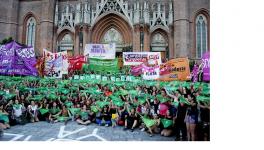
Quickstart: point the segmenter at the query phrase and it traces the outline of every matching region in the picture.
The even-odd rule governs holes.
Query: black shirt
[[[210,110],[206,108],[200,108],[200,116],[202,121],[205,122],[210,122]]]
[[[188,107],[184,104],[182,107],[181,104],[178,105],[177,114],[177,120],[182,121],[184,121],[186,113],[187,108]]]

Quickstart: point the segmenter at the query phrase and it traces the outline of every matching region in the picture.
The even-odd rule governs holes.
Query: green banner
[[[118,59],[110,60],[106,60],[94,59],[90,58],[89,60],[90,62],[89,66],[90,70],[95,71],[104,72],[108,72],[115,73],[119,72],[118,65]]]

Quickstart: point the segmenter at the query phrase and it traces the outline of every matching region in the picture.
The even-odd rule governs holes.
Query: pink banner
[[[203,56],[202,58],[203,70],[203,81],[210,81],[210,52],[206,52]]]

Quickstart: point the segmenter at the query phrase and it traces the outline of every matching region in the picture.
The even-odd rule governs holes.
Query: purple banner
[[[202,58],[203,70],[203,81],[210,81],[210,52],[206,52],[203,56]]]
[[[0,49],[0,74],[11,75],[28,75],[37,76],[38,74],[36,67],[35,69],[36,60],[34,50],[32,47],[27,47],[19,44],[14,41],[11,42],[1,46]]]

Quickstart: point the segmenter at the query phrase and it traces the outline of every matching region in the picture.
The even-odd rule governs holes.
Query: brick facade
[[[198,14],[202,14],[207,17],[208,25],[208,49],[210,49],[210,20],[209,9],[210,5],[209,0],[168,0],[164,1],[156,0],[101,0],[97,2],[96,0],[7,0],[0,0],[0,40],[10,36],[19,42],[25,44],[26,42],[26,24],[29,17],[34,17],[36,21],[35,50],[37,55],[41,55],[44,48],[54,51],[58,51],[58,44],[67,32],[72,37],[73,43],[73,54],[77,55],[81,54],[87,43],[99,43],[108,29],[113,28],[117,30],[121,35],[123,39],[122,47],[131,47],[133,51],[152,51],[151,43],[156,32],[162,35],[166,41],[167,45],[165,52],[168,58],[183,57],[196,58],[195,35],[195,19]],[[72,26],[62,25],[64,23],[62,18],[66,13],[73,16]],[[107,7],[106,3],[120,5],[112,10],[112,6]],[[80,32],[82,32],[82,40],[80,37]],[[144,38],[142,44],[142,33]]]

